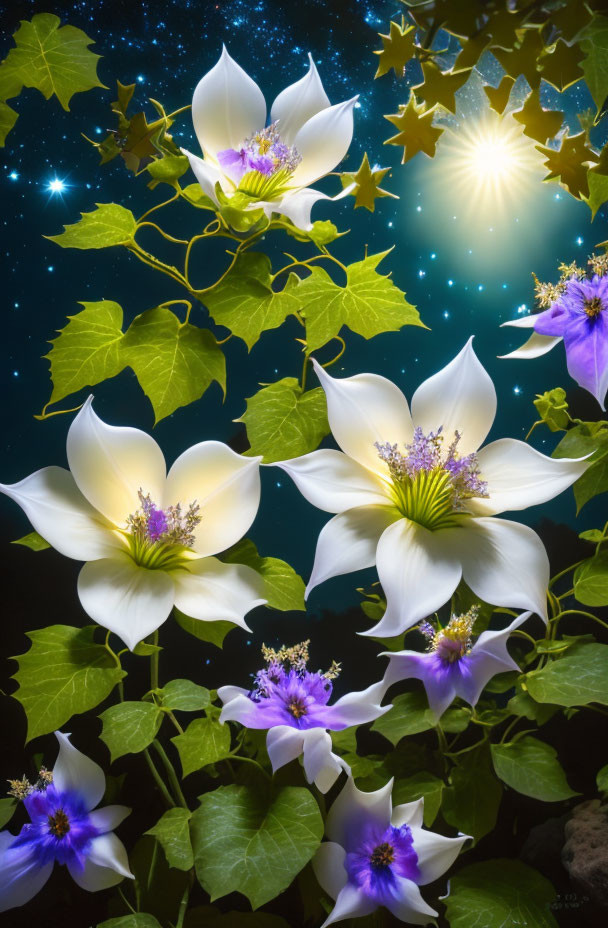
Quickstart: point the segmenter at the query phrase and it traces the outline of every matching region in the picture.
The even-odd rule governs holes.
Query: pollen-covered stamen
[[[49,831],[56,837],[60,839],[70,832],[70,823],[68,817],[63,809],[58,809],[52,814],[48,816],[48,823]]]
[[[265,128],[249,136],[238,149],[228,149],[218,152],[217,157],[220,165],[234,182],[237,190],[256,199],[273,199],[285,193],[289,188],[289,179],[302,159],[295,147],[290,147],[281,140],[277,120]]]
[[[436,632],[429,644],[429,650],[433,651],[441,660],[447,663],[454,663],[469,653],[473,644],[472,634],[474,625],[479,613],[479,606],[474,606],[467,612],[458,616],[452,616],[447,625]]]
[[[304,701],[298,698],[294,698],[287,704],[287,708],[290,713],[296,720],[307,714],[307,707]]]
[[[599,315],[605,307],[601,298],[596,296],[584,300],[584,310],[587,316],[593,319],[599,316]]]
[[[401,452],[397,444],[375,442],[379,456],[387,465],[392,484],[395,503],[404,516],[430,530],[448,527],[454,523],[453,515],[466,511],[466,500],[475,497],[487,497],[487,483],[481,478],[476,453],[461,457],[457,450],[462,435],[456,431],[454,439],[446,450],[441,426],[436,432],[425,433],[417,426],[412,442]]]
[[[149,494],[145,495],[140,487],[138,494],[142,506],[126,519],[129,530],[128,538],[132,556],[138,565],[150,569],[170,569],[181,565],[180,549],[193,547],[195,539],[194,531],[202,518],[199,505],[195,501],[189,504],[188,508],[184,513],[179,503],[163,510],[156,506]]]
[[[383,842],[374,848],[370,856],[370,863],[373,868],[382,869],[390,866],[395,861],[395,850],[393,846],[387,842]]]

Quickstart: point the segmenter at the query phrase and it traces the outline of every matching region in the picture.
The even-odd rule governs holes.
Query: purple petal
[[[566,329],[570,323],[573,314],[562,303],[558,302],[553,304],[550,308],[539,314],[535,317],[534,326],[534,330],[539,334],[553,336],[563,336]]]
[[[564,335],[568,371],[578,384],[590,392],[604,409],[604,400],[608,386],[608,314],[604,309],[595,319],[583,314],[570,324]]]

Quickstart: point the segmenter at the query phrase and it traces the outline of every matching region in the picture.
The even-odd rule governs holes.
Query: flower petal
[[[92,560],[110,555],[116,547],[121,547],[120,541],[113,533],[113,526],[104,519],[99,512],[90,505],[78,488],[71,473],[62,467],[50,466],[36,472],[13,485],[0,485],[0,490],[20,505],[34,528],[48,543],[63,555],[78,560]]]
[[[380,706],[385,690],[384,682],[380,681],[361,691],[357,691],[346,694],[339,699],[331,706],[327,706],[324,710],[324,717],[327,721],[327,727],[331,730],[340,730],[347,727],[363,724],[374,720],[387,712],[392,705]]]
[[[509,320],[501,324],[501,327],[509,326],[507,327],[528,328],[534,328],[536,318],[538,314],[527,314],[512,320]]]
[[[320,78],[312,57],[309,52],[309,69],[306,75],[280,92],[272,104],[270,118],[271,122],[279,121],[278,129],[282,142],[289,146],[293,145],[298,130],[303,126],[305,122],[317,113],[330,106],[330,101],[325,92]]]
[[[313,858],[312,865],[317,879],[322,888],[332,899],[336,899],[342,889],[348,880],[347,873],[344,864],[346,852],[340,845],[334,842],[328,841],[321,844]]]
[[[286,194],[280,200],[272,201],[261,201],[255,204],[256,208],[262,207],[269,218],[274,211],[289,218],[296,227],[305,231],[312,229],[311,212],[314,205],[320,200],[324,200],[334,202],[342,199],[350,194],[352,189],[352,184],[332,197],[311,187],[304,187]]]
[[[220,716],[220,722],[235,721],[247,728],[263,730],[273,727],[273,731],[281,726],[273,725],[274,717],[263,711],[264,705],[249,698],[245,690],[235,695],[225,692],[239,688],[233,687],[220,687],[217,692],[224,704]]]
[[[246,565],[228,563],[224,563],[215,558],[207,557],[189,561],[187,571],[179,570],[172,575],[175,582],[175,605],[189,617],[204,621],[229,621],[247,629],[244,617],[249,611],[266,602],[264,581],[260,574]]]
[[[168,617],[174,602],[174,583],[171,577],[161,570],[148,570],[137,566],[128,555],[102,559],[86,563],[81,570],[78,580],[78,592],[81,603],[85,611],[93,621],[117,634],[132,651],[141,640],[158,628]]]
[[[496,412],[497,402],[495,389],[491,378],[478,359],[473,349],[471,338],[457,356],[445,367],[420,385],[412,397],[412,416],[414,423],[426,433],[441,427],[449,440],[456,430],[463,434],[457,449],[463,455],[476,451],[480,447],[491,428]]]
[[[458,543],[452,538],[452,533],[460,533],[462,529],[440,530],[432,532],[417,524],[402,518],[386,529],[379,541],[376,556],[378,575],[387,600],[387,608],[383,617],[377,625],[362,634],[377,636],[393,636],[401,633],[442,606],[452,595],[461,578],[461,567],[458,556]]]
[[[343,452],[330,449],[321,449],[290,460],[278,462],[274,465],[283,469],[294,481],[302,495],[313,505],[327,512],[338,513],[358,507],[373,505],[386,505],[391,502],[385,482]]]
[[[449,869],[458,856],[463,845],[470,836],[464,835],[454,838],[448,838],[412,825],[412,834],[415,850],[418,856],[418,865],[420,873],[419,885],[424,885],[433,882]]]
[[[269,757],[272,765],[273,773],[302,754],[304,746],[304,731],[285,725],[276,725],[268,730],[266,745]]]
[[[443,669],[437,658],[430,654],[404,650],[399,652],[383,652],[381,656],[389,656],[389,665],[385,674],[384,681],[385,691],[398,681],[409,679],[421,679],[425,689],[429,705],[437,721],[451,704],[457,693],[456,682],[454,678],[458,673],[458,668],[450,665]]]
[[[538,535],[527,526],[506,520],[490,517],[468,519],[465,530],[466,534],[460,548],[464,580],[481,599],[496,606],[530,610],[547,621],[546,594],[549,578],[549,563],[545,549]]]
[[[500,673],[511,670],[520,670],[519,666],[508,653],[507,644],[510,634],[530,617],[531,612],[526,612],[515,618],[507,628],[496,631],[485,631],[475,643],[470,653],[466,658],[466,662],[468,673],[463,676],[457,687],[458,695],[472,706],[476,705],[484,688],[492,677]]]
[[[398,511],[391,506],[361,506],[336,515],[326,524],[319,534],[312,573],[306,591],[306,597],[318,585],[327,579],[373,566],[376,560],[376,552],[378,541],[384,532],[395,520],[400,518]]]
[[[195,131],[203,152],[214,156],[220,151],[241,146],[245,139],[257,130],[263,129],[266,121],[266,106],[263,94],[257,85],[231,57],[224,46],[219,61],[202,78],[195,89],[192,104],[192,116]]]
[[[391,819],[391,823],[395,828],[405,824],[411,826],[422,827],[423,822],[424,804],[424,797],[419,798],[419,799],[406,803],[394,807]]]
[[[347,918],[355,918],[367,915],[371,913],[377,908],[377,904],[373,901],[361,890],[352,884],[347,882],[338,895],[335,906],[329,916],[323,923],[321,928],[328,928],[329,925]]]
[[[181,151],[188,159],[192,170],[199,184],[205,195],[211,199],[213,203],[218,204],[217,196],[215,190],[216,184],[219,183],[223,186],[222,182],[223,178],[219,170],[211,163],[191,153],[187,150],[182,148]]]
[[[352,777],[349,777],[340,793],[332,805],[327,817],[326,826],[326,833],[330,840],[335,841],[348,851],[356,849],[362,829],[369,825],[376,825],[381,828],[386,828],[390,822],[392,811],[392,793],[393,779],[389,780],[385,786],[373,792],[363,792],[357,788]]]
[[[557,344],[561,341],[561,337],[540,335],[535,332],[530,337],[520,348],[498,357],[502,359],[514,358],[519,359],[533,359],[541,356],[547,353]]]
[[[131,809],[125,806],[119,805],[111,805],[92,811],[89,816],[90,823],[102,834],[112,831],[131,813]]]
[[[109,832],[92,839],[88,856],[89,860],[100,867],[112,869],[124,877],[134,878],[129,868],[128,856],[125,848],[122,842],[115,834]]]
[[[90,892],[95,892],[110,888],[120,883],[124,879],[123,875],[112,868],[97,865],[87,858],[82,868],[78,867],[75,863],[68,863],[67,868],[73,880],[83,889]]]
[[[374,442],[409,443],[413,435],[413,426],[407,401],[398,387],[386,378],[372,374],[362,374],[340,379],[331,377],[313,358],[313,365],[326,395],[329,422],[334,438],[344,452],[359,463],[388,480],[387,466],[380,459]]]
[[[109,426],[94,413],[90,396],[71,424],[67,438],[67,454],[69,466],[77,485],[91,505],[117,526],[124,527],[128,516],[141,507],[137,490],[142,489],[145,494],[149,493],[154,501],[158,503],[162,500],[166,469],[163,454],[153,438],[139,429]]]
[[[259,457],[245,457],[233,451],[226,444],[216,441],[205,441],[191,447],[178,457],[168,473],[164,498],[164,505],[174,505],[180,503],[185,510],[195,500],[200,507],[201,521],[194,531],[195,541],[192,549],[202,557],[222,552],[240,540],[250,527],[257,513],[260,499]]]
[[[8,831],[1,831],[0,836],[0,912],[24,905],[41,890],[51,875],[54,865],[52,861],[41,866],[33,849],[26,845],[10,848],[16,837]]]
[[[608,389],[608,322],[606,318],[606,312],[602,311],[597,319],[592,320],[585,316],[578,319],[570,325],[564,336],[568,372],[575,381],[594,396],[603,410],[606,393]]]
[[[303,747],[303,766],[307,781],[316,785],[320,792],[325,793],[329,791],[342,772],[345,768],[349,774],[351,769],[337,755],[332,752],[332,742],[331,737],[324,728],[313,728],[304,732]]]
[[[325,108],[308,119],[295,135],[294,146],[300,155],[302,160],[295,170],[291,182],[299,186],[304,187],[332,171],[346,155],[352,139],[353,131],[353,108],[359,97],[356,96],[348,100]]]
[[[55,734],[59,743],[59,753],[53,769],[53,782],[58,791],[67,791],[74,792],[81,796],[88,812],[97,806],[104,794],[106,785],[104,772],[98,764],[76,749],[70,742],[70,735],[57,731]]]
[[[381,897],[385,907],[397,918],[412,925],[427,925],[438,913],[428,905],[422,897],[419,887],[411,880],[400,876],[396,876],[393,883],[385,890]]]
[[[505,511],[525,509],[552,499],[575,482],[589,468],[589,461],[585,459],[555,458],[546,456],[524,442],[509,438],[504,438],[490,443],[479,451],[477,456],[482,477],[488,484],[489,498],[475,498],[467,501],[468,508],[475,514],[492,515]]]

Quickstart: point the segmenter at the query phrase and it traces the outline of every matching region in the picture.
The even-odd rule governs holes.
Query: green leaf
[[[497,859],[473,864],[461,870],[450,879],[450,894],[445,900],[447,919],[451,928],[520,928],[559,928],[551,912],[551,905],[555,899],[555,891],[550,883],[536,871],[517,860]]]
[[[187,616],[174,606],[174,615],[178,623],[182,629],[195,637],[199,640],[210,643],[219,648],[223,648],[223,643],[226,636],[231,630],[239,627],[229,621],[221,621],[209,622],[195,619]]]
[[[210,703],[210,694],[208,689],[198,685],[187,679],[175,679],[166,684],[160,692],[161,701],[163,706],[171,710],[188,711],[194,711],[207,708]]]
[[[579,794],[570,789],[564,772],[557,758],[557,753],[550,745],[530,736],[525,736],[514,742],[491,745],[491,753],[495,771],[502,781],[518,792],[536,799],[547,802],[564,800]]]
[[[597,772],[596,781],[597,787],[599,792],[608,792],[608,765],[606,765]]]
[[[137,227],[135,217],[131,211],[116,203],[96,204],[96,209],[88,213],[81,213],[81,219],[76,223],[64,226],[64,232],[53,236],[44,236],[49,240],[54,242],[64,248],[89,249],[98,249],[120,245],[127,245],[132,243]]]
[[[488,748],[484,745],[461,756],[457,765],[452,769],[450,777],[450,786],[444,790],[442,804],[442,814],[447,823],[472,837],[476,842],[491,831],[495,826],[502,796],[502,786],[493,773]]]
[[[442,796],[445,785],[443,781],[429,772],[422,771],[404,779],[396,779],[393,791],[393,805],[414,801],[422,797],[424,798],[424,823],[428,828],[432,825],[439,811],[442,801]]]
[[[599,113],[602,112],[608,93],[608,17],[597,15],[587,26],[582,35],[581,48],[585,55],[581,65],[587,85]]]
[[[434,717],[431,711],[424,691],[416,691],[396,696],[391,709],[373,723],[372,730],[378,732],[388,739],[394,746],[404,737],[422,732],[434,727],[435,723]]]
[[[194,863],[193,854],[189,830],[190,811],[183,808],[173,808],[166,811],[153,828],[149,829],[145,834],[154,836],[162,846],[169,866],[185,871],[190,869]]]
[[[573,485],[574,493],[578,512],[591,499],[608,490],[608,422],[583,422],[568,430],[551,455],[556,458],[571,457],[581,457],[593,453],[591,464],[579,479]]]
[[[157,919],[152,915],[140,912],[110,919],[98,924],[97,928],[162,928]]]
[[[86,386],[92,386],[117,375],[126,366],[120,355],[122,336],[123,311],[119,304],[112,301],[103,300],[98,302],[82,302],[83,311],[68,317],[68,323],[59,333],[58,337],[51,341],[52,349],[46,356],[50,363],[53,390],[48,404],[57,402]]]
[[[603,531],[598,529],[591,529],[579,533],[578,537],[583,540],[596,544],[603,542],[606,538]]]
[[[163,718],[163,714],[155,704],[148,702],[125,701],[109,708],[99,715],[103,728],[100,736],[109,749],[112,762],[123,755],[131,753],[139,753],[149,746],[156,736]]]
[[[98,79],[96,71],[99,57],[87,48],[94,42],[81,30],[71,25],[62,26],[59,17],[49,13],[41,13],[33,16],[32,21],[23,21],[13,37],[15,45],[0,66],[0,97],[7,99],[18,94],[23,86],[38,89],[48,101],[53,94],[57,97],[64,110],[69,110],[69,103],[73,94],[104,86]]]
[[[4,147],[8,135],[16,123],[18,116],[17,112],[14,110],[5,102],[0,101],[0,147]]]
[[[367,257],[346,267],[347,282],[345,287],[338,286],[323,268],[313,267],[309,276],[300,282],[296,292],[306,321],[307,349],[311,351],[318,349],[340,333],[343,325],[367,339],[383,332],[400,330],[404,325],[423,325],[415,307],[406,301],[404,293],[396,287],[388,275],[381,275],[375,269],[390,251],[386,251]]]
[[[211,199],[205,195],[198,183],[194,183],[182,188],[182,195],[193,205],[199,208],[215,211],[215,205]]]
[[[0,798],[0,828],[3,828],[11,819],[17,807],[17,803],[15,799],[9,797],[9,798]]]
[[[23,705],[28,721],[27,740],[60,729],[72,716],[92,709],[105,699],[126,673],[117,667],[114,660],[105,647],[94,642],[95,626],[80,628],[62,625],[54,625],[43,629],[26,633],[32,643],[31,650],[15,658],[20,666],[14,678],[20,686],[14,697]]]
[[[198,400],[215,379],[225,395],[226,377],[225,358],[210,330],[198,328],[188,323],[181,323],[176,315],[167,308],[158,307],[149,310],[136,317],[125,334],[121,346],[121,356],[123,363],[132,367],[143,390],[150,400],[154,409],[156,423],[172,413],[178,408]]]
[[[577,600],[584,605],[595,607],[608,605],[608,551],[600,550],[595,556],[583,562],[574,572],[574,593]]]
[[[184,734],[178,735],[171,739],[179,753],[184,777],[206,766],[217,762],[225,758],[230,752],[231,735],[229,725],[220,723],[216,719],[198,718],[191,722]]]
[[[562,657],[554,660],[541,669],[528,673],[525,678],[525,685],[533,699],[541,703],[551,703],[568,707],[585,705],[595,701],[608,706],[608,645],[598,643],[582,644],[572,648]]]
[[[289,377],[265,386],[253,396],[246,399],[247,409],[237,421],[245,423],[250,447],[250,454],[263,456],[264,464],[299,456],[315,450],[330,430],[327,418],[327,406],[323,390],[319,387],[303,392],[296,378]]]
[[[153,911],[164,928],[176,924],[180,903],[189,880],[188,874],[181,870],[170,867],[165,855],[159,851],[158,842],[154,837],[143,835],[129,851],[129,866],[136,879],[124,883],[121,888],[138,912]]]
[[[507,710],[512,714],[523,717],[535,722],[540,726],[544,725],[558,710],[557,706],[545,703],[538,703],[533,700],[529,693],[523,692],[519,692],[508,701],[507,706]]]
[[[38,533],[34,531],[26,535],[19,539],[13,541],[10,543],[24,546],[33,551],[39,551],[47,549],[52,546]]]
[[[245,538],[220,556],[223,562],[243,564],[249,566],[258,572],[264,580],[267,605],[271,608],[283,611],[299,610],[304,611],[305,607],[304,597],[305,587],[303,580],[288,563],[279,559],[270,557],[261,557],[252,541]]]
[[[279,327],[287,317],[299,309],[300,301],[295,295],[298,278],[291,274],[283,291],[274,291],[272,287],[270,259],[264,253],[248,252],[238,256],[233,266],[216,286],[202,294],[202,298],[216,324],[225,326],[235,335],[243,340],[249,349],[257,342],[263,331]]]
[[[315,799],[308,789],[292,787],[257,789],[246,786],[231,785],[222,787],[201,797],[199,807],[192,816],[191,823],[197,878],[213,901],[233,891],[241,892],[249,899],[253,908],[257,908],[283,892],[312,857],[321,842],[323,831],[323,821]]]
[[[548,427],[553,432],[566,430],[571,420],[568,411],[568,403],[566,397],[566,392],[563,388],[557,387],[542,394],[538,394],[533,402],[542,420]]]
[[[189,162],[186,156],[182,155],[178,155],[164,154],[162,158],[157,158],[147,165],[147,170],[152,179],[148,186],[153,190],[161,181],[175,187],[175,181],[185,174],[189,167]]]

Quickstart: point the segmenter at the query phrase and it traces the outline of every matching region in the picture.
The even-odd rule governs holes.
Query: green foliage
[[[187,711],[195,711],[208,708],[210,701],[210,695],[209,690],[187,679],[175,679],[164,685],[159,692],[162,706],[170,710]]]
[[[507,705],[508,711],[516,716],[523,717],[535,722],[540,726],[544,725],[558,710],[559,707],[551,704],[543,704],[535,702],[532,698],[529,693],[523,691],[518,693],[510,699]]]
[[[445,784],[442,780],[431,773],[425,771],[421,771],[411,776],[396,780],[393,791],[393,805],[414,801],[420,798],[424,798],[424,823],[428,828],[432,825],[441,807]]]
[[[194,862],[189,830],[190,811],[179,806],[166,811],[153,828],[144,833],[155,837],[161,845],[165,854],[169,866],[181,870],[187,871],[193,866]]]
[[[98,924],[97,928],[161,928],[161,925],[155,917],[149,914],[139,912],[110,919]]]
[[[551,746],[531,736],[525,736],[511,743],[490,745],[495,772],[503,782],[520,793],[542,801],[561,801],[579,794],[570,789],[564,772],[557,759],[557,753]]]
[[[590,500],[596,496],[608,490],[608,423],[601,421],[599,422],[579,422],[572,428],[568,430],[554,451],[552,456],[557,458],[568,457],[581,457],[591,454],[591,464],[583,474],[575,483],[573,488],[578,511]]]
[[[537,395],[535,400],[533,401],[541,419],[548,427],[552,432],[561,431],[567,429],[571,420],[568,411],[568,404],[566,398],[566,392],[562,387],[558,387],[541,394]]]
[[[230,746],[231,738],[229,725],[220,723],[216,719],[204,718],[198,718],[193,720],[183,734],[178,735],[171,739],[179,753],[184,777],[206,766],[217,762],[226,758],[230,752]]]
[[[397,695],[392,701],[393,707],[373,723],[372,730],[379,732],[395,746],[403,737],[425,731],[435,726],[434,716],[429,708],[425,693],[421,689],[414,692]]]
[[[4,147],[8,135],[16,123],[18,116],[17,112],[5,102],[0,101],[0,147]]]
[[[586,82],[597,108],[598,115],[603,112],[608,94],[608,16],[597,15],[585,28],[581,45],[582,50],[585,56],[582,62],[582,68]]]
[[[14,695],[24,708],[28,723],[27,740],[59,729],[73,716],[94,708],[107,697],[114,687],[127,674],[119,668],[108,650],[94,641],[95,626],[87,626],[81,629],[63,625],[56,625],[27,633],[32,645],[28,652],[15,658],[20,666],[14,677],[20,687]]]
[[[383,197],[399,198],[394,194],[381,188],[380,184],[386,175],[390,172],[390,168],[378,168],[372,169],[366,152],[363,157],[361,165],[356,173],[341,173],[340,178],[344,189],[350,186],[354,187],[350,192],[355,198],[354,208],[364,208],[371,212],[375,212],[375,200]]]
[[[263,387],[253,396],[246,399],[247,408],[238,421],[245,423],[250,447],[249,453],[262,456],[265,464],[296,457],[316,449],[321,441],[330,432],[324,391],[319,387],[303,392],[296,378],[288,377]]]
[[[139,702],[125,701],[112,706],[99,715],[103,728],[100,736],[110,751],[112,761],[126,754],[141,752],[152,743],[161,725],[163,714],[155,704],[148,702]]]
[[[143,835],[129,853],[129,862],[130,868],[135,877],[134,881],[125,881],[121,887],[124,894],[132,899],[133,908],[138,912],[154,912],[163,928],[176,924],[180,904],[189,881],[189,875],[185,872],[170,866],[165,854],[161,852],[158,841],[151,836]]]
[[[10,821],[17,807],[17,803],[15,799],[9,797],[9,798],[0,798],[0,828],[4,828]]]
[[[569,650],[565,655],[550,662],[541,669],[528,673],[525,678],[525,685],[530,694],[537,702],[554,704],[568,707],[586,705],[595,701],[608,706],[608,645],[598,643],[579,644]]]
[[[407,302],[404,294],[392,281],[389,275],[381,275],[375,269],[390,251],[385,251],[365,258],[348,266],[346,270],[346,283],[344,287],[337,285],[323,268],[313,267],[309,276],[300,282],[296,292],[306,324],[307,350],[313,351],[321,347],[339,334],[344,326],[367,339],[384,332],[397,331],[405,325],[422,325],[418,312],[413,305]]]
[[[81,213],[81,219],[73,224],[65,225],[63,232],[53,236],[44,236],[49,240],[54,242],[64,248],[74,248],[84,250],[99,249],[121,245],[128,245],[133,242],[137,226],[135,218],[132,212],[119,204],[114,203],[96,204],[96,209],[88,213]]]
[[[323,823],[317,803],[309,790],[300,787],[264,788],[232,785],[221,787],[200,797],[200,806],[192,816],[191,827],[197,877],[212,901],[234,891],[242,892],[249,899],[253,908],[257,908],[272,899],[287,888],[313,855],[320,843],[323,831]]]
[[[28,548],[33,551],[39,551],[47,549],[51,547],[49,543],[36,532],[34,531],[26,535],[19,539],[12,541],[11,544],[17,544]]]
[[[608,551],[600,550],[596,555],[580,564],[574,573],[574,593],[577,600],[585,605],[595,607],[608,605]]]
[[[189,167],[189,162],[186,156],[181,155],[164,154],[164,156],[153,161],[147,165],[147,170],[152,179],[148,186],[153,190],[161,181],[175,187],[176,181],[185,174]]]
[[[305,586],[302,579],[289,564],[277,558],[260,556],[254,543],[246,537],[220,556],[221,560],[228,563],[244,564],[256,570],[264,580],[265,588],[265,596],[269,607],[282,611],[305,610],[304,596]]]
[[[199,640],[210,643],[219,648],[223,648],[223,643],[226,636],[230,631],[238,627],[233,623],[226,621],[222,621],[208,622],[195,619],[185,615],[174,606],[174,615],[178,623],[182,629],[195,637]]]
[[[528,928],[559,928],[550,907],[555,898],[555,892],[551,884],[536,871],[517,860],[497,859],[472,864],[459,871],[450,881],[450,894],[445,900],[447,918],[451,928],[470,928],[474,925],[485,928],[504,928],[524,925]]]
[[[462,832],[471,836],[476,842],[491,831],[495,826],[503,792],[502,787],[492,771],[487,744],[466,753],[459,758],[450,775],[450,784],[444,791],[442,805],[442,814],[446,822]]]

